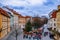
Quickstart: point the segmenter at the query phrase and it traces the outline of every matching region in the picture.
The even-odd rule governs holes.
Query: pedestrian
[[[23,39],[26,38],[26,35],[24,31],[23,35]]]
[[[41,40],[41,34],[38,34],[38,38]]]
[[[27,36],[24,34],[23,37],[23,39]]]
[[[48,35],[47,34],[47,32],[44,32],[44,36]]]
[[[29,39],[31,39],[31,35],[29,33]]]
[[[33,36],[33,40],[34,40],[36,36],[36,32],[35,34],[34,32],[32,38]]]
[[[31,34],[29,32],[28,37],[30,40],[31,38]]]
[[[28,38],[28,34],[26,34],[26,38]]]
[[[53,39],[54,39],[54,34],[50,34],[50,38]]]
[[[31,37],[33,36],[33,33],[30,33]]]

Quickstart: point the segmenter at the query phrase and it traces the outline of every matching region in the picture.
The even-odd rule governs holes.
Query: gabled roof
[[[52,17],[50,18],[56,18],[57,10],[56,10],[54,11],[53,11],[51,15]]]
[[[12,12],[13,12],[13,14],[19,15],[21,14],[17,14],[19,13],[14,10],[6,6],[4,6],[5,8]]]
[[[12,9],[11,12],[12,12],[17,15],[19,15],[21,15],[17,13],[19,12],[16,12],[16,11]]]
[[[52,17],[50,18],[56,18],[57,12],[60,12],[60,10],[56,10],[54,11],[53,11],[51,15]]]
[[[6,11],[10,17],[13,16],[13,13],[7,9],[3,6],[2,5],[2,9]]]
[[[0,13],[8,17],[10,17],[6,11],[1,8],[0,9]]]
[[[24,16],[20,15],[19,14],[19,18],[26,18]]]

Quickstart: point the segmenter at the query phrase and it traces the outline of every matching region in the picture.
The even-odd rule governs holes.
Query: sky
[[[15,10],[22,15],[26,15],[33,16],[37,15],[42,16],[47,16],[48,18],[48,14],[54,9],[57,9],[57,6],[60,4],[60,0],[0,0],[0,6],[4,5],[4,6],[8,5],[7,6]]]

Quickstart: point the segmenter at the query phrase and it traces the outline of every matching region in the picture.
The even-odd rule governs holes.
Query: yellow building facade
[[[0,38],[2,38],[6,36],[10,31],[10,18],[6,11],[4,11],[1,7],[0,10]]]
[[[26,18],[24,16],[20,15],[19,18],[19,27],[21,28],[25,28],[26,20]]]
[[[60,6],[59,4],[56,16],[56,23],[57,27],[56,27],[59,32],[60,32]]]
[[[54,35],[55,40],[60,40],[60,5],[58,5],[58,9],[51,12],[53,13],[49,16],[51,16],[50,22],[52,23],[49,24],[53,24],[49,26],[52,26],[52,28],[57,28],[55,29],[57,30],[53,29],[55,32],[54,31],[55,37]]]
[[[57,29],[60,30],[60,11],[58,12],[57,13],[56,19],[57,21]]]

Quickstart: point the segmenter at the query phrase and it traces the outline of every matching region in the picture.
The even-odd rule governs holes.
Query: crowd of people
[[[25,32],[23,36],[23,38],[28,38],[29,39],[33,38],[33,40],[35,39],[40,40],[41,40],[42,36],[42,33],[38,32],[34,32],[32,33]]]
[[[37,30],[39,31],[34,31],[28,32],[24,31],[23,36],[23,40],[25,38],[29,39],[33,38],[33,40],[35,39],[40,40],[42,39],[42,34],[44,37],[47,36],[49,33],[49,37],[52,39],[54,39],[54,35],[53,34],[49,32],[45,32],[42,30]]]

